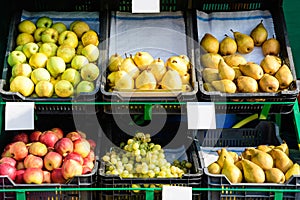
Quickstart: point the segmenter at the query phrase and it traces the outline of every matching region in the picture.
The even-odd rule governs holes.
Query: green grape
[[[126,170],[131,171],[132,171],[133,167],[133,165],[129,163],[125,165]]]
[[[111,171],[111,174],[114,175],[119,175],[119,174],[118,170],[115,169]]]
[[[158,177],[162,178],[165,177],[166,177],[166,172],[165,171],[161,171],[158,173]]]
[[[114,166],[117,162],[117,159],[113,157],[110,158],[112,159],[110,159],[112,164],[114,164]]]
[[[140,188],[140,185],[138,184],[132,184],[132,186],[130,187],[135,188]],[[133,190],[134,193],[139,193],[141,191],[139,190]]]
[[[153,170],[149,170],[148,172],[148,176],[151,178],[154,178],[155,176],[155,172]]]
[[[135,141],[132,139],[128,139],[127,144],[129,145],[133,143]]]
[[[133,143],[132,148],[134,150],[138,150],[140,145],[138,144],[140,143],[137,142]]]
[[[161,148],[161,146],[157,144],[156,145],[155,144],[153,148],[155,149],[153,150],[160,150]]]
[[[112,165],[110,165],[108,168],[109,171],[112,171],[116,168]]]
[[[122,159],[122,161],[120,161],[124,164],[127,164],[129,160],[128,159],[127,157],[123,156]]]
[[[186,162],[185,167],[189,169],[192,167],[192,163],[190,162]]]
[[[120,175],[121,177],[126,178],[129,176],[129,172],[126,170],[124,170]]]
[[[120,144],[120,148],[123,149],[126,144],[124,143],[126,142],[121,142]]]
[[[109,162],[110,161],[110,157],[107,155],[106,155],[102,157],[102,160],[106,162]]]
[[[141,149],[140,152],[141,155],[144,156],[145,156],[147,152],[146,151],[145,149]]]

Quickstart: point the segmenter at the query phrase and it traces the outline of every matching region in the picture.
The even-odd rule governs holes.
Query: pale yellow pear
[[[137,89],[146,90],[154,90],[156,87],[157,83],[155,77],[150,70],[144,70],[144,71],[140,73],[138,77],[137,77],[135,81],[135,85]]]
[[[122,70],[126,72],[134,79],[138,76],[140,72],[139,69],[134,62],[132,58],[132,56],[128,57],[126,57],[121,64],[119,68],[119,70]]]
[[[216,162],[214,162],[210,164],[207,168],[209,173],[216,174],[220,174],[222,169],[218,163]]]
[[[266,55],[262,60],[260,64],[260,65],[263,69],[265,73],[273,75],[278,71],[281,66],[282,63],[280,58],[278,56],[270,55]]]
[[[265,174],[263,169],[256,164],[251,161],[246,159],[242,159],[241,162],[243,169],[244,179],[245,177],[246,182],[251,183],[264,183],[265,181]]]
[[[236,79],[237,85],[237,87],[239,92],[248,93],[254,93],[258,91],[258,84],[256,80],[251,77],[247,76],[240,76]]]
[[[221,59],[218,66],[219,75],[221,79],[227,79],[232,81],[233,79],[234,81],[235,76],[235,72],[233,68],[226,64],[224,60],[222,59]]]
[[[142,51],[139,51],[138,53],[137,51],[133,58],[134,61],[137,66],[140,70],[144,70],[152,63],[154,59],[151,55],[150,53]]]
[[[247,63],[247,61],[244,56],[243,56],[240,54],[233,54],[231,55],[223,56],[224,61],[230,66],[233,67],[238,67],[239,65],[243,65]]]
[[[234,164],[228,157],[225,157],[224,160],[223,169],[222,167],[221,173],[225,175],[229,180],[232,183],[241,183],[243,179],[243,175],[240,169],[235,165]]]
[[[256,80],[260,80],[264,74],[263,70],[261,66],[253,62],[247,62],[247,64],[241,65],[239,65],[240,71],[241,71],[243,75],[251,77],[255,79]]]
[[[202,72],[202,74],[203,80],[207,83],[211,83],[213,81],[218,80],[220,79],[219,75],[219,71],[218,69],[208,68],[204,68]]]
[[[162,89],[173,90],[182,90],[182,81],[180,76],[178,72],[174,70],[170,69],[164,74],[164,75],[160,83]]]
[[[300,175],[300,167],[298,163],[294,163],[292,167],[285,173],[285,180],[288,181],[291,177],[296,175]]]
[[[226,79],[222,79],[224,80],[219,80],[213,81],[211,82],[212,86],[216,89],[215,90],[222,92],[229,93],[235,93],[237,89],[236,85],[233,81]]]
[[[249,149],[249,150],[251,154],[251,161],[259,166],[264,170],[267,170],[272,168],[273,166],[273,159],[271,155],[263,151],[256,149]]]
[[[220,54],[216,53],[206,53],[202,55],[201,54],[200,59],[201,65],[206,68],[211,68],[218,69],[218,66],[221,59],[223,59],[223,58]]]
[[[120,66],[123,61],[124,60],[122,56],[117,53],[114,53],[116,54],[111,55],[109,59],[108,67],[111,72],[118,71]]]
[[[227,161],[230,162],[234,163],[234,160],[227,150],[226,148],[222,148],[219,154],[218,158],[216,162],[218,163],[221,168],[223,168],[225,158],[227,158]]]
[[[158,58],[159,59],[154,59],[153,62],[146,68],[148,69],[152,72],[155,77],[156,81],[159,82],[160,82],[164,74],[166,73],[167,69],[165,66],[164,61],[162,59]]]
[[[284,183],[285,181],[285,175],[280,169],[276,168],[271,168],[267,170],[265,170],[266,182],[271,183]]]
[[[187,66],[184,60],[178,56],[172,56],[167,60],[166,65],[166,66],[173,70],[177,71],[178,72],[180,76],[182,76],[186,74],[188,70]]]
[[[292,160],[286,154],[286,153],[281,150],[277,149],[273,149],[270,151],[270,155],[271,155],[273,159],[275,164],[274,166],[279,169],[284,173],[286,173],[293,165],[294,164]]]
[[[126,72],[122,70],[118,71],[117,71],[115,75],[115,87],[113,87],[117,90],[123,90],[134,89],[134,80],[131,75],[130,75]]]

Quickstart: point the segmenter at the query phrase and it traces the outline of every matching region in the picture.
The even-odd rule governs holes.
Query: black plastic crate
[[[279,135],[279,128],[273,121],[261,121],[253,128],[243,128],[237,129],[229,128],[203,131],[199,131],[197,135],[201,146],[199,150],[201,166],[203,167],[203,187],[210,188],[222,188],[225,190],[215,191],[207,191],[207,195],[206,199],[210,200],[221,199],[227,199],[231,200],[235,199],[242,200],[267,200],[274,199],[276,193],[268,191],[274,189],[280,190],[281,189],[286,190],[290,189],[299,190],[299,176],[295,176],[286,183],[282,184],[266,183],[243,183],[233,184],[227,179],[225,175],[219,174],[212,174],[208,172],[205,160],[205,155],[204,151],[210,151],[209,149],[205,149],[205,147],[215,147],[214,150],[224,147],[234,151],[241,151],[242,148],[253,147],[264,144],[275,145],[279,145],[283,142]],[[286,200],[299,199],[299,193],[292,192],[283,192],[283,199]],[[291,150],[290,158],[295,162],[299,162],[299,150]],[[242,189],[242,191],[233,191],[229,189]],[[260,189],[266,190],[264,191],[258,189]]]
[[[199,84],[199,91],[198,93],[199,101],[233,102],[237,102],[237,105],[233,107],[227,104],[227,111],[237,113],[248,113],[256,110],[260,110],[263,106],[253,104],[246,109],[241,103],[239,106],[238,102],[291,102],[291,104],[275,104],[271,106],[270,113],[280,113],[285,114],[291,112],[295,101],[299,92],[299,84],[297,80],[291,49],[288,38],[287,30],[282,5],[282,0],[265,1],[259,0],[246,1],[244,0],[239,1],[237,0],[232,1],[222,0],[217,0],[211,1],[205,0],[203,1],[193,1],[192,4],[193,10],[202,11],[206,13],[219,12],[231,12],[246,11],[262,10],[260,11],[269,10],[272,16],[276,37],[280,43],[281,47],[281,51],[280,56],[284,63],[289,66],[293,75],[293,81],[287,90],[280,91],[275,93],[268,93],[262,92],[246,94],[248,93],[224,93],[216,91],[209,92],[204,89],[202,77],[200,59],[196,60],[199,67],[197,71],[197,75]],[[200,45],[198,45],[199,49],[196,50],[197,57],[200,58]],[[202,27],[199,27],[193,31],[197,32]],[[195,15],[193,22],[197,24]],[[200,40],[201,39],[197,38],[199,44]],[[272,37],[270,34],[268,38]]]
[[[179,152],[175,149],[169,150],[172,151],[168,154],[172,154],[172,153],[181,155],[182,153],[182,158],[185,158],[187,155],[187,160],[193,164],[193,167],[191,168],[189,173],[185,173],[181,178],[121,178],[117,175],[109,175],[105,174],[105,163],[103,162],[100,163],[99,174],[99,187],[104,188],[131,188],[133,184],[137,184],[141,187],[148,186],[154,184],[158,187],[164,184],[174,186],[183,186],[196,188],[201,187],[202,179],[202,171],[199,164],[199,158],[196,149],[195,143],[192,143],[190,147],[184,153],[185,149],[179,149]],[[145,199],[145,192],[143,191],[136,192],[128,190],[121,190],[123,191],[116,190],[111,191],[103,191],[99,193],[99,198],[104,200],[105,199],[131,199],[140,200]],[[200,191],[193,191],[193,200],[198,200],[202,199],[202,195]],[[154,192],[154,199],[158,200],[162,198],[161,190],[160,192]],[[182,160],[179,156],[178,160]],[[164,153],[167,154],[167,149]]]
[[[188,71],[191,77],[190,84],[192,88],[191,91],[186,92],[178,91],[169,91],[158,89],[151,91],[134,90],[126,91],[109,91],[107,79],[108,74],[110,73],[107,67],[109,58],[112,55],[109,55],[110,40],[116,37],[111,35],[110,31],[111,23],[111,16],[116,14],[117,12],[126,13],[128,12],[127,9],[123,10],[118,10],[122,8],[112,6],[112,8],[109,8],[105,14],[104,12],[101,18],[103,26],[102,31],[103,38],[101,44],[100,42],[100,47],[103,52],[103,59],[101,64],[102,68],[102,76],[100,89],[102,96],[103,102],[112,102],[112,106],[105,106],[104,111],[107,113],[111,113],[111,107],[113,106],[119,109],[117,104],[114,105],[114,102],[138,102],[136,103],[145,102],[165,102],[170,103],[174,102],[174,105],[179,102],[197,101],[198,84],[196,76],[196,73],[194,61],[194,48],[195,42],[193,33],[192,14],[185,6],[176,8],[182,12],[183,16],[185,25],[185,35],[181,38],[185,41],[187,49],[186,48],[187,55],[190,59],[192,68]],[[133,112],[137,113],[141,113],[141,109],[135,109],[129,106],[125,108]],[[181,112],[181,107],[175,107],[170,111],[177,114]],[[172,14],[175,12],[163,12],[168,14],[172,19],[172,17],[176,18],[177,15]],[[143,47],[143,51],[151,50],[155,50],[154,47],[147,47]],[[154,113],[160,113],[160,109],[154,109]],[[125,3],[127,1],[117,1],[121,4]],[[172,49],[164,50],[169,53]],[[168,1],[161,1],[161,3],[165,3]],[[132,49],[129,51],[138,52]],[[143,28],[142,23],[141,24],[140,28]],[[180,3],[180,1],[176,2],[173,3]],[[121,106],[119,110],[122,110]],[[112,3],[113,1],[109,1]],[[171,3],[172,1],[168,2]]]

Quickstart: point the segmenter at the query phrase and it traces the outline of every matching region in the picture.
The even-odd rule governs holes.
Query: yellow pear
[[[190,75],[191,74],[187,73],[181,76],[182,84],[189,84],[190,82]]]
[[[216,162],[214,162],[210,164],[207,168],[209,173],[216,174],[220,174],[222,169],[218,163]]]
[[[233,68],[227,65],[223,59],[221,59],[218,66],[219,74],[220,78],[223,79],[234,80],[235,76],[235,72]]]
[[[273,55],[277,56],[280,52],[280,44],[278,40],[274,38],[270,38],[266,40],[262,45],[262,49],[263,55]]]
[[[219,71],[218,69],[208,68],[204,68],[202,72],[202,74],[203,80],[207,83],[211,83],[213,81],[218,80],[220,79],[219,75]]]
[[[201,65],[204,67],[209,68],[219,69],[218,68],[218,66],[221,59],[223,59],[223,58],[220,54],[214,53],[207,53],[200,56]]]
[[[251,77],[247,76],[239,76],[236,81],[237,83],[237,87],[239,92],[250,93],[254,93],[258,91],[258,84],[256,80]]]
[[[264,74],[263,70],[261,66],[253,62],[247,62],[247,64],[241,65],[239,65],[240,71],[241,71],[243,75],[251,77],[255,79],[256,80],[260,80]]]
[[[134,61],[137,66],[140,70],[144,70],[152,63],[154,59],[153,58],[150,54],[151,53],[140,51],[138,53],[137,51],[133,58]]]
[[[204,49],[203,50],[209,53],[218,53],[219,49],[219,42],[216,37],[215,38],[212,34],[208,33],[205,33],[205,34],[202,38],[200,42],[200,46]]]
[[[241,156],[245,159],[250,160],[252,156],[253,153],[254,152],[249,150],[254,149],[254,147],[247,147],[249,148],[245,148],[245,149],[241,154]]]
[[[115,75],[115,87],[113,87],[117,90],[121,90],[134,89],[134,80],[131,75],[130,75],[126,72],[122,70],[118,71],[117,71]]]
[[[251,183],[264,183],[265,181],[265,174],[263,169],[259,166],[251,161],[246,159],[242,159],[241,162],[243,169],[244,179],[245,177],[246,182]]]
[[[115,76],[117,73],[117,71],[114,71],[110,73],[107,77],[108,83],[110,87],[111,85],[111,87],[115,85]]]
[[[221,173],[225,175],[229,180],[232,183],[241,183],[243,179],[243,175],[240,169],[235,165],[234,164],[231,159],[227,159],[230,157],[225,157],[224,160],[223,169],[222,167]]]
[[[260,46],[266,41],[268,36],[268,32],[264,25],[263,24],[263,20],[261,20],[261,22],[253,29],[252,30],[250,34],[250,35],[252,38],[254,42],[255,47],[256,46]]]
[[[278,56],[270,55],[266,55],[262,60],[260,64],[260,65],[263,69],[265,73],[273,75],[278,71],[281,66],[281,60]]]
[[[155,77],[150,70],[144,70],[144,71],[140,73],[138,77],[137,77],[135,81],[135,85],[137,89],[146,90],[154,90],[156,87],[157,83]]]
[[[222,79],[224,80],[220,80],[212,81],[211,83],[214,88],[218,91],[228,93],[235,93],[237,89],[237,88],[234,82],[230,80],[226,79]]]
[[[223,56],[224,61],[230,66],[233,67],[239,67],[237,66],[241,65],[247,64],[247,62],[244,56],[243,56],[239,54],[233,54],[231,55]]]
[[[178,72],[174,70],[169,69],[164,75],[160,83],[162,89],[173,90],[182,90],[182,83],[181,78]]]
[[[272,149],[272,147],[268,145],[258,145],[257,148],[258,149],[267,153],[271,151]]]
[[[220,54],[224,56],[228,55],[232,55],[236,53],[237,49],[237,45],[235,40],[227,35],[225,33],[225,38],[220,42],[219,46],[219,50]]]
[[[149,69],[153,74],[154,75],[157,82],[160,82],[163,76],[166,72],[167,70],[165,66],[164,61],[162,59],[158,58],[158,59],[153,60],[153,62],[149,65],[147,69]]]
[[[276,168],[271,168],[267,170],[265,170],[266,182],[271,183],[284,183],[285,181],[285,175],[280,169]]]
[[[298,163],[294,163],[292,167],[285,173],[285,180],[288,181],[292,176],[296,175],[300,175],[300,167]]]
[[[235,40],[237,44],[237,51],[242,54],[247,54],[253,51],[254,47],[254,42],[252,38],[248,35],[237,31],[233,31],[231,28],[232,33],[233,32]]]
[[[279,88],[279,81],[273,76],[268,74],[264,74],[262,78],[259,81],[259,86],[262,91],[267,92],[271,92],[269,93],[276,92],[277,92]]]
[[[126,72],[134,79],[138,76],[140,72],[139,69],[134,62],[131,55],[128,57],[127,58],[127,54],[126,57],[121,64],[119,68],[119,70],[122,70]]]
[[[110,56],[109,60],[108,67],[111,72],[118,71],[120,66],[124,59],[123,60],[122,56],[116,53],[114,54],[111,56]]]
[[[291,83],[292,83],[294,79],[291,71],[289,67],[285,64],[283,64],[276,73],[275,76],[279,82],[279,85],[280,89],[284,89],[288,88]]]
[[[215,91],[215,89],[212,85],[211,83],[204,83],[203,86],[204,90],[209,91],[207,92]]]
[[[172,56],[167,60],[166,65],[166,66],[173,70],[177,71],[181,77],[187,73],[188,69],[186,64],[184,60],[183,62],[183,59],[178,56]]]
[[[270,151],[270,155],[271,155],[274,161],[275,165],[275,167],[279,169],[284,173],[285,173],[292,167],[294,163],[293,162],[288,156],[288,155],[281,150],[275,148]]]
[[[271,155],[263,151],[256,149],[252,148],[254,149],[249,149],[249,150],[251,154],[251,161],[259,166],[264,170],[267,170],[272,168],[273,166],[273,159]]]
[[[286,142],[284,140],[283,143],[279,144],[281,145],[275,146],[275,149],[277,149],[281,150],[286,153],[286,155],[290,156],[289,155],[289,148]]]
[[[222,148],[219,154],[218,158],[216,162],[218,163],[221,168],[223,168],[224,163],[225,159],[226,157],[228,162],[232,162],[232,164],[234,164],[234,160],[227,150],[226,148]]]
[[[239,67],[231,67],[234,69],[235,73],[235,77],[234,78],[235,80],[239,78],[237,77],[243,76],[242,72],[240,71]]]
[[[186,64],[188,69],[190,69],[191,65],[191,64],[190,60],[188,56],[184,54],[182,54],[178,56],[183,59],[183,60]]]

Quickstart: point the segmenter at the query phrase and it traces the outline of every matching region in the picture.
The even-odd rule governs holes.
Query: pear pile
[[[224,174],[231,183],[240,183],[244,182],[249,183],[286,183],[291,177],[296,175],[300,175],[300,168],[299,164],[292,161],[289,156],[289,149],[287,144],[284,142],[278,146],[270,145],[260,145],[256,147],[252,147],[246,148],[239,156],[237,152],[229,151],[225,148],[221,148],[221,149],[217,151],[218,157],[216,161],[210,164],[207,168],[209,173],[216,174]]]
[[[92,92],[95,88],[95,81],[98,77],[100,73],[99,68],[96,64],[99,56],[99,51],[98,47],[99,41],[97,32],[91,28],[88,22],[76,20],[72,21],[69,26],[62,22],[54,22],[53,19],[47,16],[41,16],[35,21],[27,19],[20,22],[16,25],[17,34],[15,40],[16,47],[10,51],[7,57],[7,62],[10,67],[12,76],[9,82],[9,86],[11,92],[19,92],[24,96],[48,98],[51,97],[58,97],[62,98],[69,97],[82,92]]]
[[[136,89],[144,92],[160,89],[171,91],[182,91],[184,92],[191,91],[190,76],[189,71],[191,66],[189,58],[185,55],[171,56],[165,61],[159,58],[154,58],[150,53],[143,51],[138,51],[133,55],[129,55],[125,54],[125,59],[117,53],[110,56],[108,64],[108,71],[107,82],[109,87],[108,91],[123,91]]]
[[[202,71],[202,77],[204,81],[204,89],[208,91],[220,91],[226,93],[250,93],[263,92],[272,93],[287,89],[293,81],[293,75],[288,65],[279,57],[280,51],[280,44],[278,40],[274,38],[268,38],[268,33],[262,21],[257,25],[255,26],[249,34],[242,33],[237,31],[231,30],[233,37],[227,35],[220,41],[210,33],[207,33],[201,38],[200,45],[204,53],[201,53],[200,59],[201,63],[204,68]],[[264,58],[259,63],[246,59],[244,55],[252,52],[255,47],[260,47],[264,56]]]

